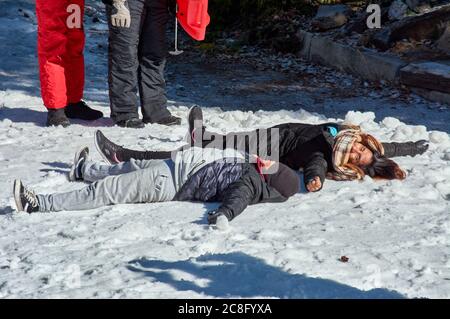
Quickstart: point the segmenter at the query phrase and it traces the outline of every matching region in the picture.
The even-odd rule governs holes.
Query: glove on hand
[[[429,146],[429,142],[425,140],[420,140],[414,143],[416,148],[417,154],[418,155],[420,155],[424,153],[428,150]]]
[[[124,27],[129,28],[131,24],[131,17],[128,5],[126,0],[113,0],[113,4],[112,4],[115,9],[115,13],[111,14],[111,22],[113,26],[118,27]]]
[[[229,226],[229,221],[227,217],[222,213],[220,212],[212,211],[208,213],[208,222],[210,225],[214,225],[218,228],[217,229],[224,231],[228,230]]]
[[[223,216],[223,213],[215,211],[212,211],[208,212],[208,218],[207,216],[208,222],[208,224],[213,225],[215,225],[219,216]]]

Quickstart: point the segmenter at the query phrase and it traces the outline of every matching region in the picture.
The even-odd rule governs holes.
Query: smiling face
[[[359,142],[355,142],[351,150],[349,157],[349,163],[361,167],[366,166],[371,164],[373,160],[373,152],[365,146]]]

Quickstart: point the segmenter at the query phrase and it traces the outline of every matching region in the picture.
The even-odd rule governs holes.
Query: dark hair
[[[400,168],[398,164],[377,152],[373,152],[373,159],[372,163],[362,168],[365,174],[373,178],[378,178],[391,180],[396,179],[402,180],[406,178],[406,173]]]

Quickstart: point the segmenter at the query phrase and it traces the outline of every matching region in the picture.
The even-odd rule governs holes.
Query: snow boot
[[[93,121],[99,119],[103,117],[103,113],[99,111],[93,109],[88,106],[84,101],[80,101],[80,102],[68,104],[65,109],[65,113],[68,118],[75,119],[79,119],[89,121]]]
[[[58,126],[67,127],[71,124],[65,113],[64,109],[48,109],[48,112],[46,126],[50,127],[53,126]]]
[[[13,188],[14,195],[17,211],[22,212],[26,212],[30,214],[39,211],[39,204],[35,193],[25,188],[20,180],[15,180],[14,183],[14,190]]]
[[[82,148],[76,152],[74,159],[74,163],[69,173],[69,181],[82,181],[83,179],[82,169],[84,164],[88,158],[89,154],[89,149],[88,147],[84,147]]]
[[[126,128],[133,128],[137,129],[144,128],[145,126],[143,122],[140,119],[136,118],[131,118],[131,119],[120,121],[116,123],[118,126]]]

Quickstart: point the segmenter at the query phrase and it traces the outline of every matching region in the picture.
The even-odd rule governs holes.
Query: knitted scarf
[[[335,138],[332,155],[334,171],[327,174],[328,178],[336,180],[353,180],[357,179],[359,180],[364,178],[364,173],[354,165],[348,163],[351,150],[355,142],[360,142],[365,141],[364,145],[369,148],[373,152],[377,152],[384,156],[384,149],[381,143],[371,135],[362,133],[359,127],[353,126],[349,128],[341,130]]]

